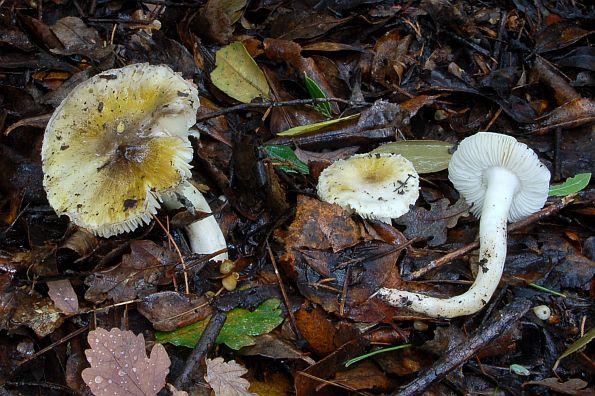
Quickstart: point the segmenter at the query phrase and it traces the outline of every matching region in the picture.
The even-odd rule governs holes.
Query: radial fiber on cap
[[[123,68],[106,71],[95,76],[74,88],[53,114],[46,129],[42,150],[44,185],[50,205],[60,214],[67,214],[74,223],[105,237],[132,230],[143,223],[148,223],[159,206],[160,194],[176,187],[190,175],[190,162],[193,155],[187,132],[195,123],[199,102],[196,89],[167,66],[153,66],[146,64],[135,64]]]
[[[343,207],[354,211],[363,217],[377,219],[389,222],[391,218],[396,218],[409,211],[410,205],[414,204],[419,194],[419,181],[418,176],[411,162],[400,155],[385,153],[357,154],[345,160],[338,160],[324,170],[319,177],[318,188],[318,195],[324,201],[337,204]]]

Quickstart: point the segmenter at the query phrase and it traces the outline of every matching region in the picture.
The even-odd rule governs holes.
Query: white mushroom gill
[[[542,207],[547,197],[550,173],[539,161],[535,153],[525,145],[508,136],[484,132],[465,139],[454,154],[449,167],[449,177],[454,185],[469,203],[473,204],[473,212],[480,217],[480,247],[479,256],[480,267],[473,285],[463,294],[448,298],[439,298],[411,292],[387,288],[381,288],[376,294],[394,306],[406,307],[429,316],[449,318],[476,313],[489,301],[497,287],[503,271],[507,249],[506,240],[507,236],[506,229],[507,220],[515,221],[527,216]]]

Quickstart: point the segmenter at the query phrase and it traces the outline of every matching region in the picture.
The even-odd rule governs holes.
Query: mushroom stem
[[[506,242],[507,238],[506,227],[507,219],[513,198],[519,186],[518,178],[511,172],[501,167],[493,167],[485,171],[484,178],[486,188],[481,215],[479,236],[480,240],[479,263],[478,273],[472,286],[464,294],[444,299],[416,293],[387,288],[382,288],[376,293],[392,305],[403,307],[434,317],[441,317],[450,318],[472,314],[480,310],[490,299],[497,287],[503,271],[507,248]]]
[[[192,252],[200,254],[210,254],[223,249],[227,248],[226,242],[222,232],[214,216],[210,216],[194,222],[185,227],[189,242]],[[175,194],[171,194],[163,197],[163,204],[168,209],[177,209],[185,206],[194,211],[199,211],[207,213],[212,213],[208,203],[201,192],[189,182],[185,182],[175,190]],[[222,253],[212,259],[216,261],[220,261],[228,258],[227,253]]]

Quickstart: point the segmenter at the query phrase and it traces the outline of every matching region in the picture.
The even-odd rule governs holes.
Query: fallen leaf
[[[52,300],[57,308],[68,314],[74,314],[78,312],[79,308],[78,298],[74,290],[70,281],[66,279],[60,280],[47,282],[49,296]]]
[[[582,395],[586,396],[588,395],[593,396],[595,393],[592,389],[587,388],[588,383],[585,381],[577,378],[573,378],[568,380],[564,382],[559,382],[558,378],[548,378],[538,381],[530,381],[523,383],[523,386],[530,385],[536,385],[543,386],[553,391],[568,395]]]
[[[250,382],[241,377],[249,371],[233,360],[226,362],[220,357],[213,359],[206,359],[207,372],[204,378],[211,387],[216,396],[255,396],[255,394],[249,392]]]
[[[551,129],[560,127],[566,129],[574,128],[583,125],[591,123],[595,120],[595,101],[588,98],[579,98],[568,102],[558,107],[552,111],[536,119],[537,123],[529,126],[529,129],[541,133]]]
[[[252,312],[241,308],[236,308],[228,312],[226,321],[216,340],[218,344],[224,343],[233,349],[238,350],[245,346],[254,345],[254,341],[253,336],[264,334],[269,332],[283,322],[283,316],[280,307],[280,301],[276,299],[269,299],[264,302]],[[172,332],[155,332],[156,340],[161,343],[170,343],[177,346],[184,346],[190,348],[194,348],[207,325],[210,317],[206,319],[188,326],[184,327]]]
[[[188,295],[172,291],[165,291],[151,294],[145,297],[141,302],[137,304],[137,310],[151,322],[156,330],[163,331],[171,331],[203,319],[211,315],[213,311],[206,297],[200,297],[192,294]]]
[[[136,335],[130,331],[124,331],[114,328],[110,331],[102,328],[89,332],[88,341],[91,349],[84,351],[91,367],[82,371],[82,377],[95,396],[145,396],[156,395],[165,385],[170,364],[170,360],[164,347],[160,344],[155,344],[148,358],[146,353],[143,333]]]
[[[302,195],[298,197],[295,219],[289,227],[285,243],[286,250],[304,247],[323,250],[330,249],[334,252],[353,246],[364,240],[364,234],[356,222],[352,220],[347,211],[337,205],[326,203],[316,199]]]
[[[421,174],[426,173],[438,172],[447,169],[450,160],[452,156],[449,151],[454,145],[447,142],[432,140],[410,140],[406,141],[402,140],[401,141],[393,142],[382,145],[371,152],[376,153],[388,153],[399,154],[411,161],[416,171]]]
[[[214,85],[229,96],[243,103],[249,103],[254,99],[258,97],[269,99],[269,86],[263,73],[253,59],[249,54],[241,42],[235,42],[220,49],[216,54],[216,67],[211,74],[211,78]]]
[[[360,115],[360,113],[348,116],[307,125],[303,125],[291,128],[277,134],[279,136],[296,136],[310,132],[314,132],[327,127],[340,123],[358,118]]]
[[[177,256],[171,251],[157,245],[153,241],[140,240],[130,242],[131,253],[123,256],[122,261],[119,265],[90,275],[85,280],[85,284],[89,286],[84,298],[95,303],[100,303],[109,298],[116,302],[121,302],[134,299],[138,296],[144,296],[155,292],[155,285],[168,284],[170,280],[166,275],[166,270],[177,264],[178,260]]]
[[[427,244],[431,246],[438,246],[446,242],[447,236],[447,228],[451,228],[455,226],[459,218],[463,216],[467,216],[469,207],[467,203],[461,199],[454,204],[449,206],[449,200],[444,198],[430,204],[431,208],[430,210],[420,207],[414,207],[404,215],[394,220],[397,224],[404,225],[407,227],[404,233],[407,238],[424,237],[431,237]]]
[[[563,183],[550,186],[550,189],[547,196],[566,196],[580,191],[588,185],[591,178],[591,173],[581,173],[569,178]]]

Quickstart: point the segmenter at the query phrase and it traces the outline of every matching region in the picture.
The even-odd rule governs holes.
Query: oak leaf
[[[216,396],[254,396],[255,394],[248,391],[250,384],[248,380],[241,377],[249,371],[234,361],[225,362],[223,358],[219,357],[214,359],[206,359],[207,372],[204,378],[213,390]]]
[[[164,347],[160,344],[155,344],[148,359],[147,357],[144,338],[142,334],[136,335],[130,331],[122,331],[116,328],[109,331],[102,328],[98,328],[88,334],[88,341],[91,348],[84,352],[91,367],[82,371],[82,377],[95,396],[146,396],[155,395],[164,387],[170,364],[170,360]]]

